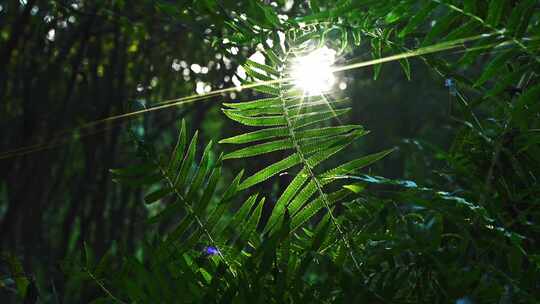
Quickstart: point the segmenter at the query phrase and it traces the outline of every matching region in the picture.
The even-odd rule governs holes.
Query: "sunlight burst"
[[[324,46],[304,56],[300,56],[295,58],[292,65],[291,75],[295,86],[301,89],[308,95],[319,95],[331,89],[335,82],[335,77],[332,70],[332,66],[335,61],[336,52],[328,47]]]

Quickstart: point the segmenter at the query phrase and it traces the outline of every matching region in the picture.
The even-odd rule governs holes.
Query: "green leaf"
[[[261,3],[257,2],[256,1],[257,4],[263,12],[265,19],[276,28],[279,28],[280,26],[280,21],[275,12],[272,8]]]
[[[276,203],[273,209],[270,217],[265,228],[265,233],[269,230],[274,228],[279,218],[281,218],[285,211],[287,206],[294,196],[302,187],[308,179],[309,177],[308,169],[304,167],[295,177],[289,184]]]
[[[496,28],[501,20],[505,5],[506,0],[491,0],[489,4],[487,19],[486,18],[486,23],[491,25]]]
[[[187,141],[187,130],[184,118],[182,119],[178,138],[175,146],[172,153],[171,158],[167,172],[170,174],[174,174],[174,173],[178,168],[183,158],[186,147]]]
[[[155,224],[166,219],[178,214],[183,207],[183,201],[181,201],[181,199],[177,197],[176,201],[169,204],[162,210],[157,214],[147,219],[147,223],[150,224]]]
[[[268,85],[264,85],[257,83],[247,83],[249,84],[245,84],[250,87],[254,90],[259,92],[268,94],[270,95],[279,96],[280,93],[278,88]]]
[[[330,214],[328,211],[317,225],[314,235],[312,238],[311,246],[310,247],[311,251],[315,251],[315,252],[319,250],[323,244],[323,243],[327,236],[331,226],[331,219]]]
[[[289,131],[288,131],[287,127],[278,127],[276,128],[268,128],[259,130],[252,132],[239,135],[224,139],[220,140],[219,144],[220,143],[239,144],[249,143],[279,137],[283,137],[289,135]]]
[[[245,102],[225,103],[222,104],[228,107],[242,110],[253,109],[258,109],[262,107],[268,107],[281,106],[282,102],[280,98],[274,98],[276,97],[271,98],[263,98],[252,101]]]
[[[274,141],[251,146],[241,149],[235,151],[227,154],[224,157],[224,159],[242,158],[255,156],[268,153],[282,150],[291,149],[294,147],[291,139],[283,139]]]
[[[308,204],[303,208],[297,214],[293,215],[291,222],[291,231],[294,231],[314,216],[317,212],[326,207],[323,198],[319,197],[313,201]],[[337,202],[342,200],[350,194],[350,191],[343,189],[326,195],[327,200],[330,207]]]
[[[254,194],[249,197],[242,205],[238,211],[237,210],[229,225],[229,227],[233,229],[237,229],[240,225],[242,223],[246,222],[248,219],[248,215],[250,211],[253,207],[254,205],[257,201],[258,194]]]
[[[529,23],[535,11],[534,7],[537,5],[537,1],[532,1],[520,1],[514,8],[508,20],[506,27],[511,34],[515,37],[522,37],[525,33],[527,29]]]
[[[186,182],[188,175],[189,170],[192,166],[194,162],[194,159],[196,151],[198,138],[198,131],[196,131],[191,141],[187,151],[182,162],[179,170],[175,177],[174,182],[175,187],[182,186]]]
[[[385,19],[384,19],[387,24],[391,24],[397,22],[401,20],[409,17],[410,12],[410,8],[408,3],[401,3],[395,6],[394,6],[392,10],[387,14],[386,13]]]
[[[181,221],[179,225],[167,235],[167,239],[164,245],[162,246],[168,246],[172,244],[174,242],[180,239],[182,236],[187,230],[194,222],[193,220],[193,216],[189,215],[184,216]],[[162,217],[161,216],[160,220],[164,218]]]
[[[254,233],[261,218],[263,205],[264,205],[265,198],[263,197],[259,202],[256,208],[250,216],[246,223],[244,224],[244,228],[241,233],[240,239],[247,241],[249,240],[250,236]]]
[[[360,31],[356,30],[352,29],[354,30],[351,30],[354,43],[355,46],[360,46],[362,40]]]
[[[316,13],[320,12],[320,8],[318,2],[318,0],[309,0],[309,6],[312,11],[312,12]]]
[[[289,203],[300,190],[306,194],[304,189],[301,188],[310,177],[308,169],[304,167],[295,177],[291,183],[287,187],[276,203],[269,220],[268,219],[267,229],[272,229],[276,225],[276,221],[280,218]],[[319,164],[345,148],[349,143],[337,146],[318,152],[311,156],[306,161],[313,169]],[[297,196],[295,203],[291,204],[296,211],[296,205],[302,205],[311,195],[307,197],[303,197]],[[313,193],[311,188],[315,185],[311,185],[307,192]],[[323,179],[322,184],[326,183]]]
[[[325,179],[329,179],[354,172],[371,164],[381,159],[395,150],[396,149],[390,149],[383,151],[359,158],[348,162],[328,171],[321,175],[321,178]]]
[[[197,168],[194,178],[190,181],[188,186],[189,190],[187,191],[186,200],[191,201],[199,190],[201,185],[208,174],[209,166],[210,166],[209,159],[209,155],[211,152],[212,144],[211,140],[206,147],[203,153],[200,164]]]
[[[496,75],[501,74],[501,70],[506,68],[505,63],[516,55],[516,52],[512,50],[501,53],[498,55],[491,61],[489,63],[485,68],[482,74],[474,84],[474,87],[479,87],[487,81],[492,78]]]
[[[461,26],[460,26],[453,30],[441,40],[449,42],[460,39],[470,37],[476,34],[478,29],[481,25],[477,20],[474,19],[470,21]]]
[[[405,37],[407,35],[415,30],[420,24],[426,20],[428,15],[436,8],[438,4],[434,2],[430,1],[429,0],[420,10],[420,11],[415,14],[414,15],[403,29],[399,32],[398,36],[401,38]]]
[[[340,109],[333,111],[325,111],[317,112],[302,114],[295,116],[291,117],[293,129],[298,129],[312,125],[320,122],[337,118],[342,115],[349,112],[351,108],[346,108],[344,109]]]
[[[369,132],[363,130],[363,127],[358,125],[343,125],[341,126],[335,126],[329,127],[319,128],[296,132],[296,138],[300,139],[309,138],[324,138],[329,136],[333,136],[342,134],[357,130],[362,130],[364,135]]]
[[[442,18],[438,19],[423,41],[421,46],[424,47],[431,45],[438,37],[442,37],[449,30],[456,20],[460,17],[458,13],[452,11]]]
[[[476,0],[464,0],[464,11],[466,12],[474,15],[476,12],[476,6],[478,1]]]
[[[281,115],[277,116],[269,116],[255,117],[251,117],[240,115],[233,111],[225,109],[223,111],[227,117],[240,123],[249,126],[273,126],[286,125],[286,121],[285,117]]]
[[[320,33],[316,31],[312,31],[300,35],[294,38],[294,45],[296,46],[300,46],[304,43],[308,41],[315,41],[319,39],[320,35]]]
[[[278,174],[283,171],[288,169],[300,163],[301,161],[300,157],[295,153],[286,158],[275,163],[259,171],[246,179],[239,187],[239,189],[246,189],[250,187],[266,180],[273,176]]]
[[[360,193],[361,192],[365,189],[365,186],[361,184],[357,183],[355,184],[348,184],[343,186],[343,188],[347,189],[356,194]]]
[[[371,51],[372,59],[378,59],[382,58],[382,54],[383,48],[382,38],[372,38],[371,41]],[[382,64],[375,64],[374,66],[373,64],[374,73],[373,80],[377,80],[380,74],[382,66]]]
[[[277,55],[275,51],[269,48],[265,49],[265,54],[272,63],[277,66],[278,66],[284,63],[283,62],[278,55]],[[277,44],[278,40],[276,39],[274,39],[274,44],[277,46],[275,46],[277,49],[278,42]]]
[[[145,202],[146,204],[150,204],[167,196],[173,192],[173,189],[169,188],[164,188],[157,190],[145,196]]]
[[[498,80],[493,88],[486,92],[486,98],[493,97],[500,94],[510,86],[513,84],[518,84],[518,83],[522,77],[524,71],[531,67],[529,65],[525,65],[520,67],[514,71],[510,73],[503,75],[502,79]]]
[[[399,62],[406,77],[409,82],[411,79],[411,71],[410,64],[408,59],[401,59],[403,60],[399,60]]]
[[[255,109],[238,110],[234,109],[228,111],[235,112],[240,115],[252,117],[262,115],[282,115],[283,111],[281,106],[276,106],[274,107],[262,107]]]
[[[278,77],[280,76],[280,73],[273,68],[273,67],[253,61],[249,59],[246,60],[246,65],[247,65],[253,68],[256,68],[265,72],[271,75]]]
[[[238,186],[244,173],[244,170],[241,170],[236,176],[233,180],[230,185],[227,189],[223,195],[223,199],[222,199],[221,203],[225,202],[229,200],[236,194],[238,190]]]
[[[298,193],[287,207],[290,212],[290,213],[294,215],[317,191],[318,190],[317,183],[311,178],[307,184]]]
[[[247,75],[251,76],[254,79],[262,81],[270,81],[274,79],[269,76],[264,74],[263,74],[253,69],[249,66],[248,65],[244,65],[243,67]]]
[[[298,141],[298,144],[303,154],[309,154],[328,149],[333,146],[341,145],[345,145],[363,135],[363,131],[359,130],[360,131],[354,131],[350,133],[337,135],[333,136],[329,136],[321,138],[320,137],[306,138]]]
[[[522,130],[526,130],[529,124],[536,119],[538,114],[540,111],[540,103],[538,102],[540,99],[540,84],[536,84],[536,85],[524,92],[519,98],[516,102],[512,115],[513,120]]]
[[[199,215],[203,215],[203,211],[206,210],[215,191],[220,177],[221,177],[221,168],[219,167],[213,169],[208,181],[207,185],[203,189],[203,194],[199,201],[196,204],[194,209],[195,213]]]

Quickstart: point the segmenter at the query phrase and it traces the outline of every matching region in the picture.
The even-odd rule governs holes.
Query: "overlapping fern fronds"
[[[247,158],[285,150],[285,157],[254,173],[241,182],[238,189],[247,189],[281,173],[298,168],[297,173],[275,204],[271,215],[264,230],[271,233],[278,225],[286,210],[291,214],[291,231],[295,231],[320,211],[324,209],[338,234],[351,252],[352,249],[334,214],[333,207],[349,194],[350,190],[343,188],[336,190],[331,187],[334,177],[354,172],[386,156],[391,150],[384,151],[352,160],[321,172],[322,163],[330,159],[366,133],[362,126],[334,124],[340,116],[344,115],[351,109],[344,105],[347,100],[330,98],[324,95],[311,96],[295,87],[291,80],[289,68],[291,60],[300,53],[310,50],[305,38],[310,33],[286,41],[286,51],[279,46],[266,50],[266,57],[271,64],[265,64],[248,61],[245,67],[247,73],[256,81],[263,81],[267,84],[254,88],[268,96],[265,98],[243,102],[225,103],[223,111],[229,118],[243,125],[256,128],[256,130],[224,139],[219,142],[246,146],[224,155],[224,159]]]
[[[183,120],[175,148],[167,159],[160,157],[152,148],[139,140],[140,150],[144,156],[145,162],[131,167],[111,170],[116,180],[131,186],[144,186],[153,190],[145,196],[145,203],[150,204],[157,201],[161,201],[165,207],[150,218],[147,222],[152,223],[168,224],[172,227],[166,235],[166,239],[161,246],[164,254],[173,249],[176,254],[199,248],[204,245],[213,247],[227,265],[230,260],[229,256],[235,256],[237,252],[232,253],[227,248],[236,248],[227,244],[236,243],[240,240],[247,241],[255,229],[259,220],[264,199],[257,199],[257,195],[250,196],[233,218],[224,217],[230,208],[229,204],[240,189],[239,185],[243,172],[238,174],[221,196],[216,193],[216,188],[221,177],[221,155],[215,160],[211,141],[205,148],[200,161],[196,161],[197,155],[198,132],[197,131],[188,144],[187,128]],[[237,229],[242,222],[242,229]]]

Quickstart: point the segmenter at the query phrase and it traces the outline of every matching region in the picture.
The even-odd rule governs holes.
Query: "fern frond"
[[[284,79],[290,79],[287,65],[291,55],[287,55],[278,61],[282,64],[272,67],[265,66],[266,70],[280,71],[278,79],[283,80],[271,85],[265,84],[260,91],[272,96],[263,99],[236,103],[225,103],[223,111],[227,117],[241,124],[251,127],[257,127],[258,130],[223,139],[219,143],[236,144],[245,144],[246,146],[225,154],[224,159],[231,159],[253,157],[286,150],[285,157],[252,174],[239,185],[239,189],[247,189],[283,172],[299,166],[299,171],[277,201],[264,228],[264,232],[273,235],[283,225],[281,221],[286,213],[290,212],[290,221],[289,233],[301,227],[323,209],[329,214],[332,224],[337,228],[343,241],[348,244],[336,218],[332,214],[332,206],[345,198],[350,190],[339,190],[335,192],[328,192],[327,186],[335,180],[328,178],[330,171],[323,175],[317,174],[318,166],[367,133],[360,125],[332,125],[337,118],[346,114],[351,109],[345,106],[346,99],[330,99],[325,96],[307,96]],[[386,151],[374,155],[365,157],[350,163],[345,167],[337,167],[335,172],[353,171],[376,160],[390,152]],[[298,50],[291,50],[289,54],[299,54]],[[273,61],[267,51],[267,57]]]
[[[276,128],[271,128],[263,129],[248,133],[246,133],[232,137],[220,140],[219,143],[239,144],[243,144],[248,143],[270,139],[278,137],[284,137],[288,135],[288,129],[285,127],[278,127]]]
[[[144,165],[139,167],[135,166],[123,169],[111,170],[116,179],[128,185],[148,186],[155,189],[145,197],[145,203],[154,203],[160,200],[165,206],[162,210],[148,219],[148,223],[161,223],[175,219],[177,223],[166,236],[166,240],[160,246],[160,252],[174,251],[180,253],[193,249],[199,243],[211,245],[220,248],[225,238],[222,231],[214,229],[229,207],[227,203],[236,195],[242,174],[238,175],[220,198],[215,193],[221,174],[220,164],[222,155],[215,161],[211,161],[211,157],[213,145],[211,141],[204,149],[200,161],[196,160],[198,140],[197,131],[188,143],[187,132],[185,122],[182,121],[178,140],[171,156],[166,161],[159,158],[145,142],[140,142],[141,148],[146,160]],[[219,251],[220,256],[225,264],[230,265],[230,261]],[[138,178],[139,174],[147,177]]]

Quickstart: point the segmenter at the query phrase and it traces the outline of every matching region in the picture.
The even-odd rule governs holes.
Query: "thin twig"
[[[85,268],[85,269],[87,273],[98,285],[102,290],[104,292],[114,301],[119,302],[117,303],[127,304],[127,303],[114,296],[104,285],[104,284],[99,281],[90,271],[89,269]]]

